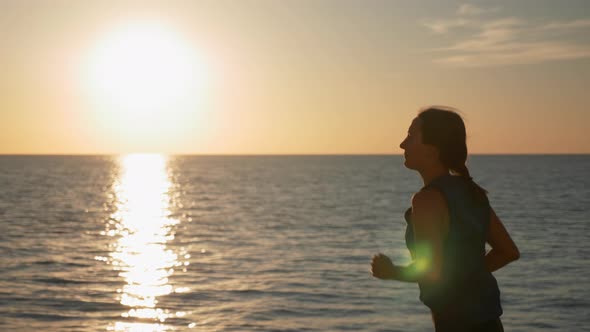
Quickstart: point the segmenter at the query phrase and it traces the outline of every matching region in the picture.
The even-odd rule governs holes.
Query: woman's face
[[[400,146],[404,151],[404,155],[405,159],[404,164],[408,169],[418,170],[423,169],[425,165],[432,163],[433,158],[439,158],[436,154],[437,151],[435,147],[431,145],[422,143],[422,137],[420,119],[415,117],[408,131],[408,135],[400,145]]]

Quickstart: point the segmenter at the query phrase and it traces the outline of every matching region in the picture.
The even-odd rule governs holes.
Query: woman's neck
[[[420,171],[420,174],[422,178],[425,187],[429,184],[435,179],[441,176],[450,174],[449,173],[449,169],[441,165],[441,166],[434,167]]]

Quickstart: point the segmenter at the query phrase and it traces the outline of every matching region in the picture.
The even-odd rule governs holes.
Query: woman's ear
[[[425,144],[426,147],[429,155],[435,160],[440,160],[440,153],[439,149],[435,146],[430,144]]]

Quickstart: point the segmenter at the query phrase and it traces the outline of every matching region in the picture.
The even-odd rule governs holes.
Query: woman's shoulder
[[[436,190],[428,189],[420,191],[413,196],[412,201],[412,207],[411,218],[413,226],[423,230],[422,232],[434,232],[445,237],[448,233],[450,221],[449,212],[446,201],[442,193]]]
[[[444,194],[435,188],[428,187],[422,189],[413,195],[411,201],[413,210],[441,211],[445,211],[447,207],[446,200]]]

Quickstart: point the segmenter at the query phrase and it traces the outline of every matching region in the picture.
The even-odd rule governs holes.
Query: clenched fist
[[[392,279],[394,275],[394,265],[390,259],[390,258],[383,254],[379,253],[379,254],[373,256],[371,264],[371,272],[374,277],[382,279]]]

